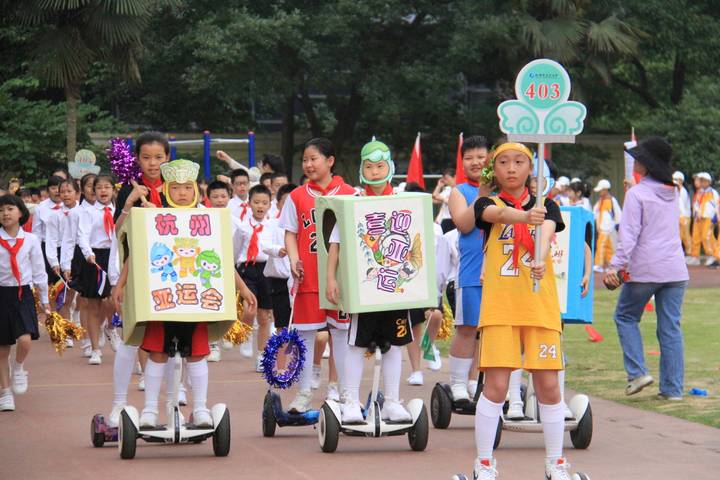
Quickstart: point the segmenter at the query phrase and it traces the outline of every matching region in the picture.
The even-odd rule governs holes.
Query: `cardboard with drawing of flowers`
[[[220,338],[236,318],[234,267],[230,214],[226,209],[200,209],[196,208],[160,209],[133,208],[119,233],[121,261],[129,257],[129,273],[122,313],[124,341],[138,345],[142,340],[145,323],[156,321],[194,322],[209,322],[210,341]]]

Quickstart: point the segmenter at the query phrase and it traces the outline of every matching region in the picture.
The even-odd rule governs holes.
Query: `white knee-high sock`
[[[451,384],[468,384],[469,370],[473,362],[473,358],[462,358],[451,356],[449,356],[450,382]]]
[[[521,391],[522,375],[523,369],[512,370],[509,381],[509,399],[510,403],[518,402],[522,401]]]
[[[127,404],[127,394],[130,381],[136,360],[137,346],[126,345],[124,342],[120,342],[114,359],[113,370],[113,385],[114,399],[113,404],[122,406]]]
[[[338,377],[340,392],[342,392],[346,389],[345,368],[344,367],[349,346],[348,341],[348,334],[347,330],[334,329],[330,329],[331,338],[333,350],[333,357]]]
[[[158,411],[158,398],[164,374],[164,370],[168,362],[164,363],[157,363],[148,358],[146,365],[144,374],[145,382],[145,408],[149,410]]]
[[[502,413],[503,403],[494,403],[489,400],[481,393],[476,406],[475,419],[475,438],[478,458],[485,459],[491,459],[493,456],[493,449],[499,418]]]
[[[208,364],[206,359],[195,362],[187,362],[187,367],[188,377],[190,380],[193,397],[193,408],[194,410],[206,408],[209,375],[208,374]]]
[[[558,373],[558,381],[560,390],[561,398],[561,402],[565,401],[564,391],[565,387],[565,370],[559,370]]]
[[[315,330],[307,330],[305,331],[299,331],[300,336],[304,341],[306,349],[306,353],[305,357],[306,361],[300,376],[299,383],[299,391],[307,391],[311,390],[312,376],[312,359],[314,355],[314,348],[315,338],[317,331]]]
[[[399,393],[402,363],[402,349],[397,346],[392,346],[383,356],[382,363],[384,394],[386,398],[398,401],[400,397]]]
[[[346,384],[345,388],[348,398],[353,401],[359,402],[359,391],[362,379],[364,366],[366,349],[361,347],[351,346],[349,344],[345,362],[345,373],[344,375]]]
[[[166,402],[171,402],[173,399],[175,378],[174,380],[175,369],[177,362],[174,357],[170,357],[165,365],[164,372],[164,377],[166,389]]]
[[[564,433],[564,407],[562,402],[552,405],[546,405],[539,402],[539,411],[542,424],[546,450],[546,455],[548,459],[555,460],[562,457]]]

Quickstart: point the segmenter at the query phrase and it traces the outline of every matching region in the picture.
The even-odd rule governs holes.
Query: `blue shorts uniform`
[[[456,299],[455,326],[468,326],[477,327],[479,319],[482,294],[482,286],[470,286],[456,289]]]

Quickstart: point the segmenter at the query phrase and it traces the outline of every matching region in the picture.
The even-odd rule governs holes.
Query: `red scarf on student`
[[[249,205],[246,201],[242,206],[242,210],[240,214],[240,220],[244,220],[245,217],[249,208]]]
[[[162,202],[159,191],[162,189],[163,181],[159,178],[153,181],[148,179],[143,175],[141,178],[143,185],[147,187],[149,191],[150,195],[149,201],[154,204],[158,208],[163,208]]]
[[[317,184],[313,182],[308,182],[307,187],[317,192],[323,196],[327,195],[329,192],[345,183],[342,177],[338,175],[332,176],[332,178],[330,183],[324,188]]]
[[[473,187],[478,188],[479,186],[479,182],[470,180],[471,179],[467,179],[466,182],[469,185]]]
[[[104,228],[109,238],[111,238],[114,231],[115,227],[113,216],[110,207],[106,206],[102,209],[104,210],[103,219]]]
[[[390,183],[386,183],[382,193],[380,195],[376,195],[374,191],[370,185],[365,185],[364,190],[366,196],[384,196],[391,195],[393,192],[393,188],[391,184]]]
[[[513,233],[514,246],[512,254],[513,264],[514,268],[517,269],[519,260],[520,246],[524,246],[528,253],[532,256],[534,256],[535,243],[530,233],[528,225],[524,223],[518,223],[513,225],[514,235]],[[510,202],[515,209],[523,211],[523,201],[529,196],[529,192],[526,187],[519,198],[516,198],[503,190],[498,196],[498,198]]]
[[[249,224],[253,230],[253,232],[249,244],[247,252],[247,256],[246,265],[250,263],[256,264],[256,259],[259,253],[259,235],[263,230],[263,226],[261,222],[257,225],[253,226],[251,221]]]
[[[0,238],[0,246],[4,247],[8,252],[10,256],[11,271],[16,280],[18,284],[18,299],[21,300],[22,298],[22,294],[21,275],[19,267],[17,260],[17,255],[24,242],[24,238],[16,238],[15,244],[11,247],[8,241],[4,239]]]

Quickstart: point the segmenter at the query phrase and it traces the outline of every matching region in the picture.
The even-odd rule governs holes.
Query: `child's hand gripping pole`
[[[140,186],[135,179],[131,179],[131,184],[133,188],[139,192],[147,191],[147,187],[143,186]],[[145,194],[141,193],[140,195],[141,205],[144,209],[145,208],[147,204],[148,208],[150,206],[148,201]],[[158,206],[151,204],[155,207],[162,207],[162,205]]]
[[[536,185],[537,185],[536,198],[536,208],[542,208],[544,205],[544,200],[543,196],[545,177],[544,169],[545,163],[544,154],[545,144],[539,142],[537,158],[538,163]],[[542,244],[541,240],[542,236],[542,225],[537,225],[535,228],[535,243],[534,260],[537,262],[542,256]],[[533,279],[533,292],[538,293],[540,288],[540,284],[538,279]]]

